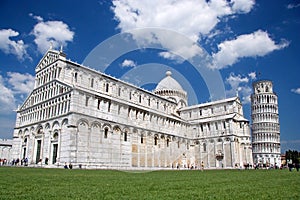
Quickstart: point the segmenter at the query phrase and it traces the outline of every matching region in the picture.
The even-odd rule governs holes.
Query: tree
[[[286,155],[285,153],[286,159],[287,161],[291,160],[293,164],[294,163],[297,163],[298,165],[300,157],[300,152],[299,152],[295,150],[290,150],[286,151]]]

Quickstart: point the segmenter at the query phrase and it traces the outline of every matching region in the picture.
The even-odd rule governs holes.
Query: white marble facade
[[[66,59],[66,55],[62,52],[50,49],[36,66],[35,86],[23,105],[18,108],[13,141],[12,158],[28,158],[30,166],[39,163],[44,166],[54,167],[70,163],[75,167],[105,169],[138,169],[185,168],[192,167],[198,169],[203,161],[205,168],[234,168],[248,163],[252,164],[252,152],[250,136],[249,121],[243,117],[242,105],[238,97],[190,106],[187,105],[187,94],[176,80],[172,78],[171,72],[167,72],[165,78],[159,83],[153,93]]]
[[[280,149],[280,130],[278,108],[278,99],[277,95],[273,91],[273,85],[271,81],[265,80],[261,80],[253,83],[253,90],[254,92],[251,97],[252,113],[252,136],[253,154],[254,162],[259,165],[272,166],[280,166],[281,162]]]

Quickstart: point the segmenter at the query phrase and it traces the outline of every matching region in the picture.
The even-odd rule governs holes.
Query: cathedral
[[[165,77],[157,85],[154,91],[149,91],[66,59],[65,52],[49,49],[37,65],[35,71],[35,85],[25,102],[18,108],[15,127],[13,135],[12,158],[27,159],[29,166],[60,167],[71,162],[74,168],[99,169],[146,169],[199,168],[203,166],[207,169],[231,169],[253,163],[249,121],[244,118],[242,106],[240,99],[235,97],[194,105],[188,105],[187,93],[173,77],[171,71],[167,71]]]

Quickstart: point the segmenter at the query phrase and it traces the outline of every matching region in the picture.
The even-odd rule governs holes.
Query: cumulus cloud
[[[233,0],[232,2],[233,4],[232,9],[237,12],[246,13],[250,12],[253,7],[255,3],[255,1],[253,0],[254,1],[244,0]]]
[[[26,52],[27,45],[24,44],[23,40],[19,40],[15,41],[10,38],[19,36],[19,34],[18,32],[11,29],[3,29],[1,30],[0,31],[0,50],[1,50],[6,54],[12,54],[16,56],[17,56],[18,60],[24,60],[27,56],[28,58],[27,50]]]
[[[7,72],[8,78],[8,82],[12,88],[14,94],[27,94],[33,90],[34,86],[35,77],[28,73],[23,74],[16,72]]]
[[[4,78],[1,74],[0,77],[0,109],[3,114],[11,112],[14,109],[16,109],[16,104],[21,103],[27,96],[34,86],[34,76],[31,76],[33,75],[27,73],[23,74],[16,72],[7,72],[7,76],[5,77]]]
[[[166,59],[173,60],[179,63],[185,62],[183,61],[185,60],[181,57],[177,55],[167,51],[163,51],[165,52],[161,52],[160,51],[159,56],[164,58]]]
[[[184,35],[195,43],[201,40],[201,36],[208,35],[216,26],[220,22],[220,18],[239,13],[246,13],[250,12],[254,4],[254,0],[234,0],[230,2],[223,0],[213,0],[209,1],[203,0],[191,0],[187,1],[171,0],[156,0],[146,1],[124,0],[114,0],[113,3],[112,9],[115,15],[115,19],[119,22],[118,27],[122,32],[129,32],[133,29],[152,28],[158,28],[172,30]],[[191,58],[200,51],[193,48],[181,48],[180,40],[176,40],[176,38],[168,37],[164,34],[151,33],[141,34],[134,33],[132,33],[133,37],[138,43],[142,43],[146,41],[150,43],[159,43],[164,47],[171,51],[176,52],[180,51],[185,53],[184,57]],[[194,44],[188,44],[191,46]]]
[[[232,88],[238,88],[238,86],[242,83],[248,83],[249,81],[250,80],[246,77],[242,77],[241,75],[236,75],[233,73],[231,73],[229,77],[226,80],[227,84],[228,82],[229,84]]]
[[[36,44],[38,48],[39,52],[44,53],[49,49],[50,45],[55,48],[59,48],[61,46],[66,46],[68,41],[69,42],[73,41],[74,32],[70,30],[68,25],[61,21],[46,21],[45,23],[41,17],[35,16],[33,17],[39,21],[34,27],[32,31],[32,33],[35,37],[34,41]]]
[[[4,79],[1,74],[0,77],[0,111],[1,111],[0,113],[4,113],[11,112],[14,108],[15,110],[15,101],[13,91],[6,86],[4,80]]]
[[[292,89],[291,91],[297,94],[300,94],[300,88],[295,88],[297,89]]]
[[[247,75],[252,79],[250,80],[255,80],[256,78],[256,72],[251,72]]]
[[[275,50],[278,50],[287,47],[290,43],[282,40],[280,44],[275,44],[275,42],[269,37],[268,33],[261,30],[259,30],[253,33],[238,36],[236,39],[232,40],[225,41],[218,45],[219,52],[212,54],[214,63],[211,68],[221,69],[234,64],[241,58],[246,57],[252,57],[263,56]]]
[[[226,78],[226,82],[230,87],[230,89],[226,91],[226,95],[229,97],[235,96],[238,94],[243,104],[249,104],[251,101],[251,96],[252,90],[250,86],[249,85],[250,79],[253,80],[254,72],[250,73],[249,72],[248,76],[244,76],[240,75],[241,74],[236,75],[233,73],[230,74],[229,77]]]
[[[125,59],[122,63],[121,66],[124,67],[135,67],[136,65],[136,63],[134,61]]]

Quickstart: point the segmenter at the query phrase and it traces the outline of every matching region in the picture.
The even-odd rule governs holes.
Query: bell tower
[[[280,149],[280,130],[278,108],[278,99],[277,95],[273,91],[273,82],[266,80],[261,80],[253,83],[253,93],[251,96],[251,106],[252,128],[252,146],[254,163],[258,164],[262,166],[278,166],[281,164]]]

